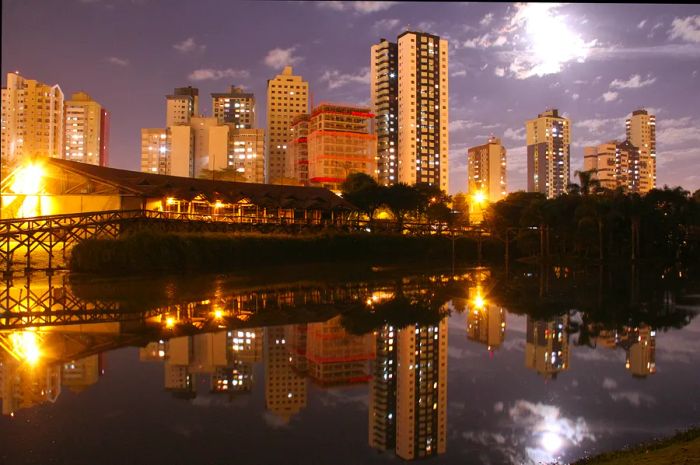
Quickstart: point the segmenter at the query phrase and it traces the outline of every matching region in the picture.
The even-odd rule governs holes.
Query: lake
[[[0,464],[263,464],[290,463],[379,464],[427,458],[427,463],[482,464],[568,463],[590,455],[674,433],[700,423],[700,284],[683,270],[647,267],[579,268],[556,266],[497,268],[441,269],[312,266],[264,269],[253,273],[118,279],[35,274],[2,284],[0,324]]]

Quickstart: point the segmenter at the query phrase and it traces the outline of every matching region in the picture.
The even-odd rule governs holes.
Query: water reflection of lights
[[[9,340],[10,344],[9,351],[14,357],[31,365],[36,365],[41,357],[40,340],[36,332],[32,331],[23,331],[9,334]]]
[[[541,440],[541,444],[548,452],[553,453],[557,452],[563,446],[563,440],[557,433],[550,431],[543,433]]]

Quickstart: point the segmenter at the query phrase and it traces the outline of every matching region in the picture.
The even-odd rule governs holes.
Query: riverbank
[[[479,247],[477,239],[461,237],[454,240],[447,236],[421,236],[370,234],[269,235],[257,234],[209,234],[140,232],[117,239],[90,239],[76,245],[72,252],[69,267],[74,272],[117,275],[161,272],[230,271],[242,266],[249,268],[282,264],[326,263],[339,261],[346,263],[363,261],[375,265],[407,263],[424,264],[438,262],[451,263],[453,244],[455,260],[461,263],[472,261],[476,263],[479,258]],[[502,258],[502,246],[485,237],[481,245],[481,258],[486,262]]]
[[[629,449],[605,453],[597,456],[577,461],[572,465],[681,465],[700,464],[700,428],[693,428],[668,438],[639,445]]]

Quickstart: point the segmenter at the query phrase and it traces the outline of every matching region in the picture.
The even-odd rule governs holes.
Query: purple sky
[[[190,85],[200,87],[200,112],[211,115],[210,93],[224,91],[230,84],[241,84],[257,95],[258,125],[265,127],[265,83],[288,63],[309,82],[315,103],[326,101],[369,103],[369,48],[382,37],[392,40],[406,28],[439,34],[450,42],[450,194],[466,190],[466,149],[484,143],[489,134],[499,135],[508,151],[508,187],[511,191],[525,188],[524,122],[551,106],[557,108],[572,120],[572,172],[582,167],[583,146],[624,137],[624,119],[634,110],[644,106],[657,115],[658,185],[680,185],[692,191],[700,187],[700,5],[440,3],[364,2],[255,2],[158,0],[4,0],[2,4],[2,85],[8,72],[17,70],[26,77],[61,86],[66,96],[83,89],[112,112],[111,167],[139,169],[141,127],[163,127],[165,118],[165,95],[175,87]]]

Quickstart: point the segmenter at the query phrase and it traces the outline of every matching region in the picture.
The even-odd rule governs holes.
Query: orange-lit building
[[[528,316],[527,321],[525,355],[525,365],[547,379],[555,379],[558,373],[567,370],[569,366],[569,339],[567,331],[568,321],[568,316],[559,317],[549,321],[537,321]]]
[[[292,121],[290,128],[291,140],[287,143],[286,173],[286,177],[296,180],[302,185],[309,185],[308,139],[310,115],[306,114],[302,114],[295,117]]]
[[[364,173],[376,178],[377,164],[377,136],[371,133],[374,116],[367,107],[323,103],[312,110],[309,123],[308,148],[308,176],[310,184],[337,190],[350,173]]]

